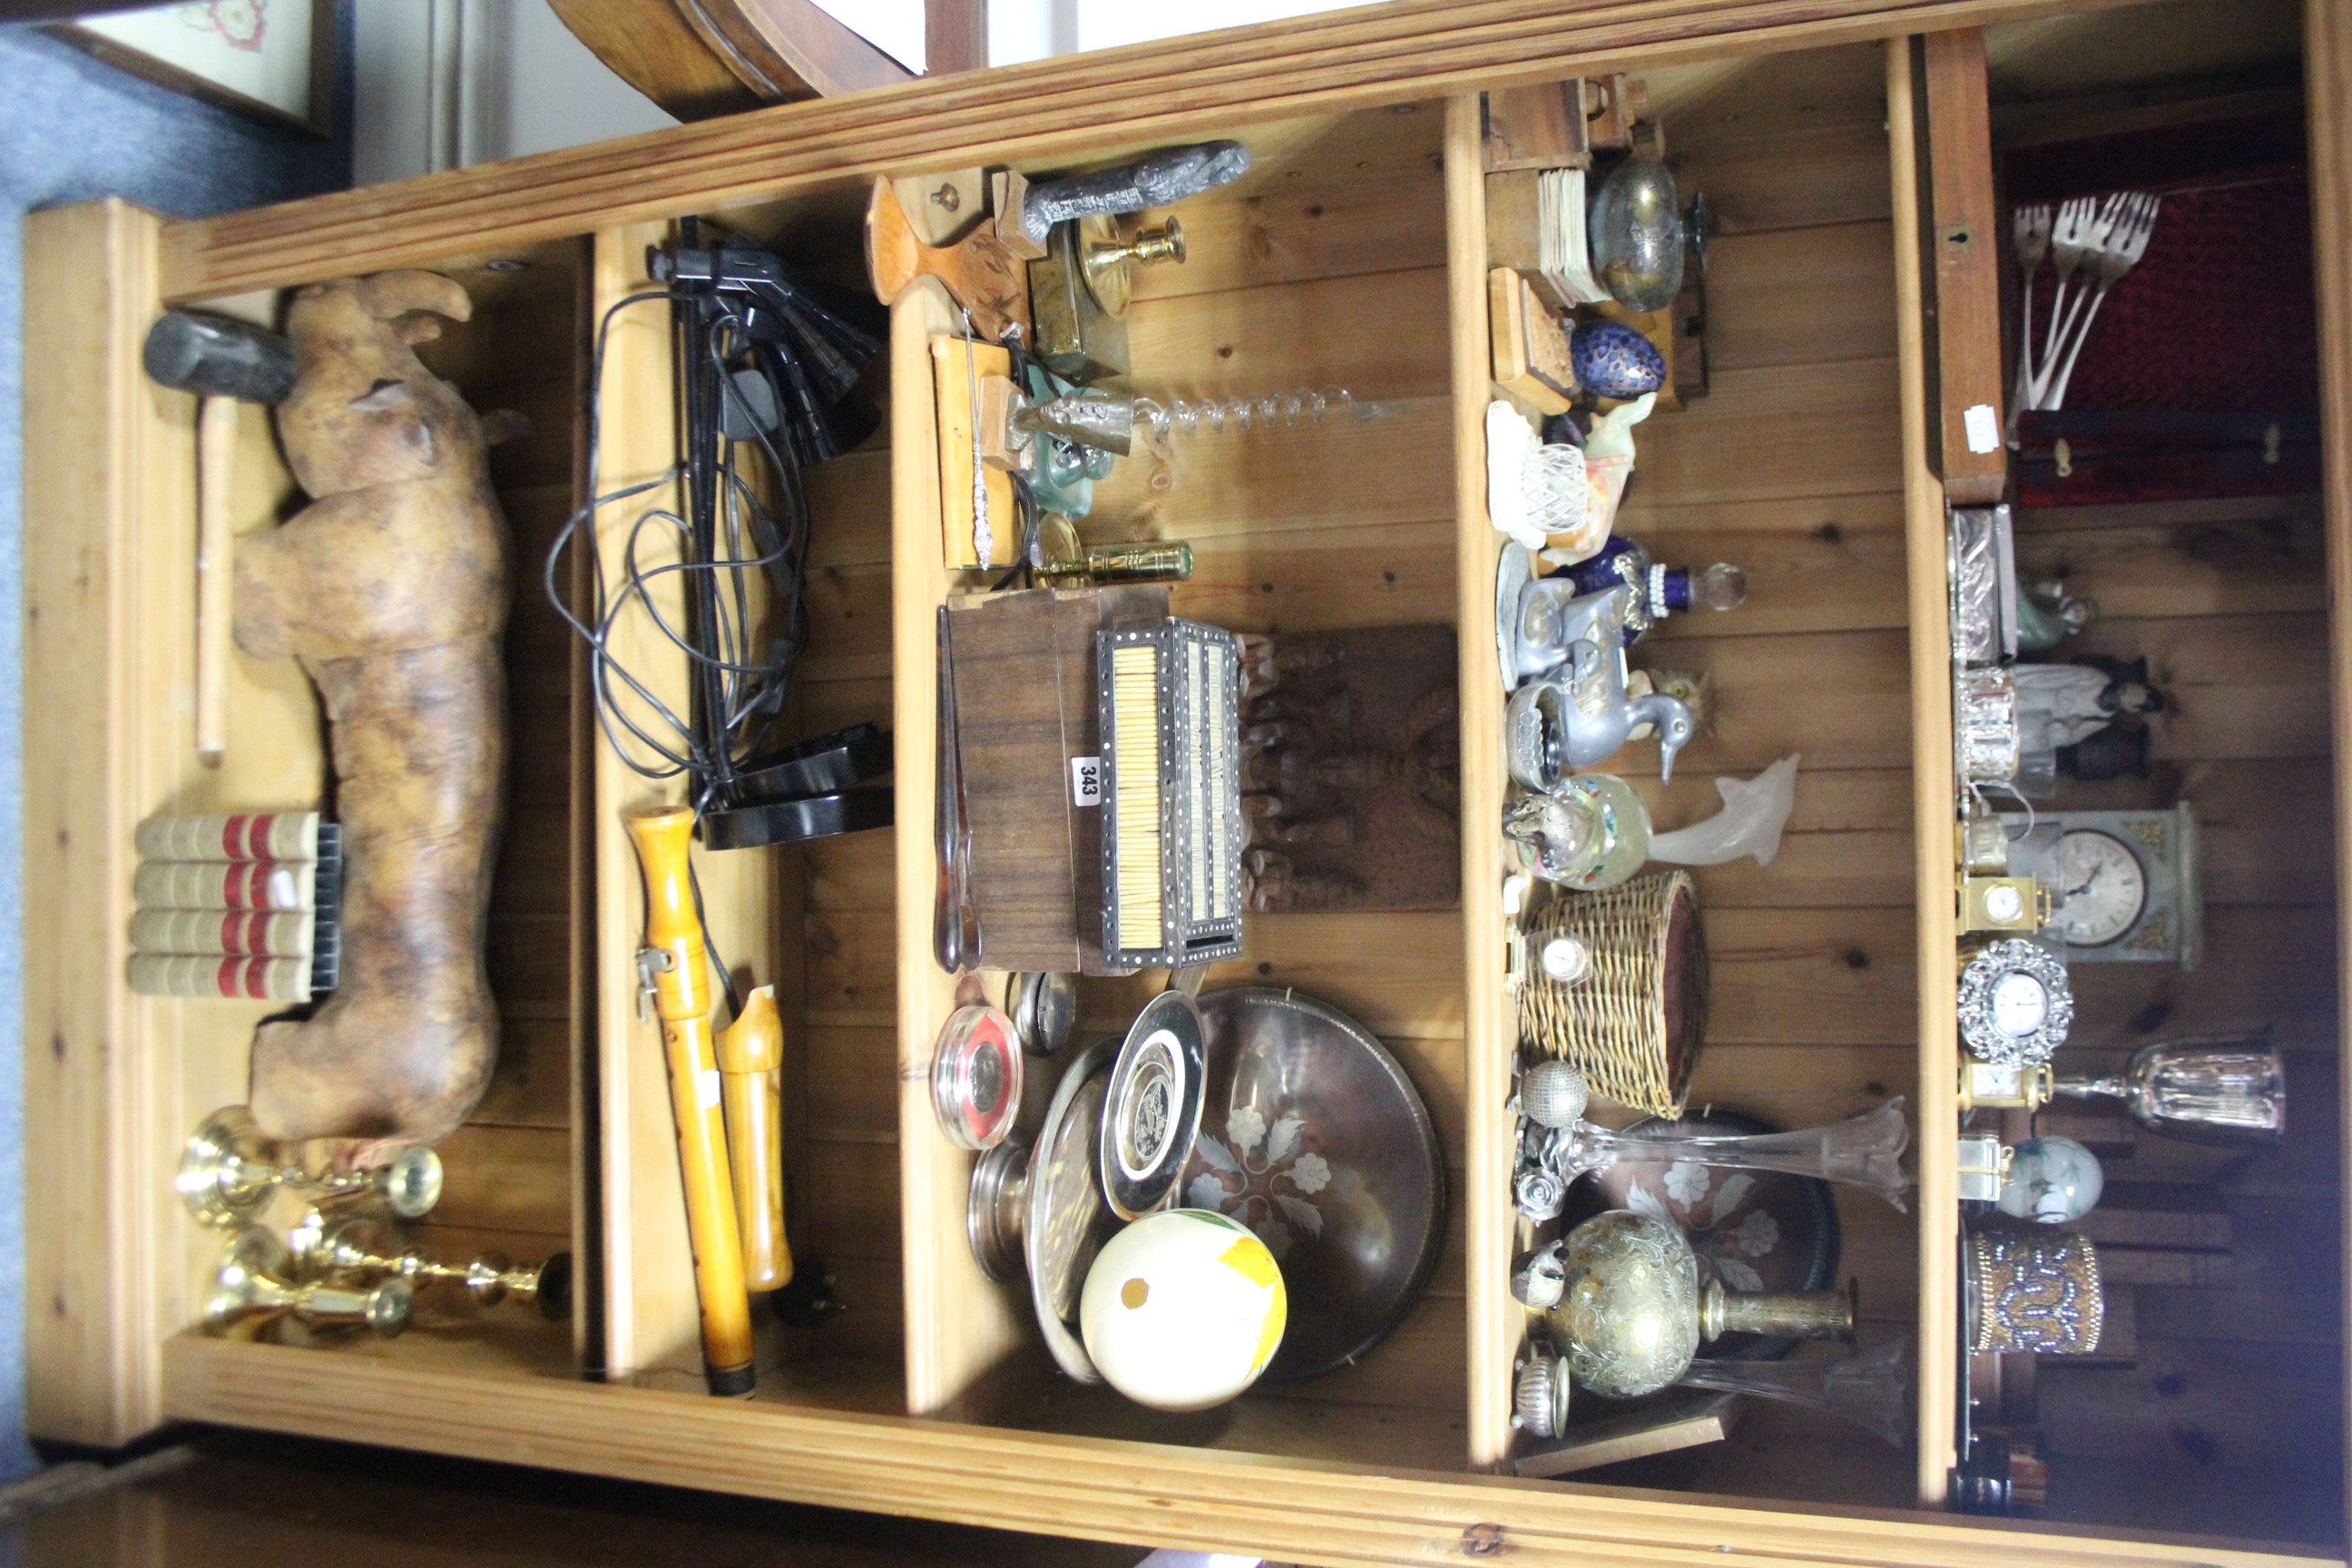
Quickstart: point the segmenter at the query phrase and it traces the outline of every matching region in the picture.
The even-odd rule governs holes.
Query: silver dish
[[[1100,1247],[1118,1224],[1103,1200],[1096,1165],[1096,1145],[1109,1082],[1110,1041],[1087,1046],[1062,1078],[1040,1132],[1028,1175],[1024,1236],[1034,1307],[1045,1342],[1061,1369],[1080,1383],[1096,1384],[1103,1380],[1070,1324],[1075,1321],[1086,1276]]]
[[[1278,1259],[1288,1296],[1289,1327],[1265,1379],[1293,1382],[1321,1375],[1361,1358],[1403,1318],[1435,1267],[1444,1230],[1444,1162],[1429,1111],[1404,1070],[1370,1033],[1333,1006],[1290,990],[1240,986],[1200,998],[1208,1043],[1208,1110],[1185,1171],[1180,1202],[1233,1216],[1258,1235]]]
[[[1097,1159],[1105,1198],[1121,1220],[1132,1220],[1160,1206],[1177,1183],[1200,1129],[1203,1103],[1205,1045],[1201,1010],[1189,993],[1171,990],[1152,998],[1131,1026],[1110,1072],[1098,1138]]]

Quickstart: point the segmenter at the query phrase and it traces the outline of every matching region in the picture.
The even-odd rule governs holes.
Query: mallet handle
[[[202,762],[216,766],[226,752],[226,689],[232,627],[234,481],[239,416],[237,399],[223,395],[201,398],[198,417],[198,496],[195,745]]]

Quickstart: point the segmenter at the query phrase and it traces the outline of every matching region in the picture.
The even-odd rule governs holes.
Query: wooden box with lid
[[[214,1421],[881,1510],[1286,1561],[2091,1564],[2340,1561],[2344,1556],[2339,768],[2352,657],[2352,5],[1832,0],[1810,5],[1417,0],[766,110],[675,131],[192,223],[112,203],[37,214],[27,228],[26,884],[29,1363],[37,1435],[123,1444],[170,1419]],[[940,1136],[924,1077],[956,983],[932,961],[938,608],[985,584],[943,566],[930,338],[955,326],[927,287],[893,308],[886,360],[862,389],[887,406],[875,437],[811,472],[813,634],[795,698],[807,732],[882,720],[896,731],[896,826],[806,847],[703,858],[703,892],[719,949],[776,981],[786,1020],[785,1133],[794,1244],[847,1310],[808,1327],[769,1323],[750,1400],[702,1393],[696,1315],[667,1087],[656,1026],[638,1020],[642,890],[620,814],[656,799],[597,733],[581,649],[541,592],[545,552],[591,475],[601,490],[662,479],[673,462],[671,335],[659,303],[612,308],[651,287],[646,249],[688,215],[861,285],[861,217],[875,176],[1006,165],[1034,174],[1100,165],[1159,144],[1232,136],[1252,153],[1241,179],[1181,211],[1190,259],[1138,273],[1127,318],[1134,384],[1215,395],[1343,386],[1374,417],[1335,417],[1179,449],[1179,482],[1155,490],[1124,464],[1085,524],[1089,542],[1158,534],[1193,543],[1173,610],[1242,632],[1451,625],[1459,630],[1460,907],[1389,913],[1257,913],[1208,983],[1297,986],[1360,1019],[1401,1062],[1427,1102],[1444,1151],[1451,1208],[1444,1250],[1411,1313],[1357,1365],[1205,1413],[1168,1417],[1067,1383],[1045,1360],[1025,1294],[983,1277],[966,1239],[971,1155]],[[1814,1412],[1756,1404],[1723,1442],[1567,1481],[1511,1475],[1513,1371],[1529,1319],[1510,1294],[1515,1020],[1504,989],[1503,701],[1486,628],[1501,540],[1486,516],[1485,410],[1494,396],[1483,94],[1608,73],[1637,75],[1684,187],[1711,207],[1704,394],[1641,427],[1639,477],[1619,526],[1679,563],[1733,560],[1752,591],[1738,611],[1675,619],[1644,643],[1645,661],[1704,676],[1713,709],[1668,784],[1639,742],[1614,759],[1663,823],[1706,815],[1713,779],[1803,756],[1796,811],[1777,860],[1697,872],[1714,966],[1707,1040],[1692,1103],[1803,1126],[1906,1100],[1919,1176],[1909,1210],[1838,1197],[1847,1268],[1874,1332],[1909,1336],[1916,1428],[1904,1449]],[[193,401],[144,378],[139,347],[170,302],[261,314],[307,282],[408,266],[436,269],[473,293],[474,318],[423,351],[479,408],[518,407],[534,433],[498,452],[492,472],[516,543],[508,830],[489,940],[504,1052],[490,1095],[442,1149],[448,1186],[416,1240],[440,1256],[571,1250],[583,1284],[569,1325],[487,1315],[390,1340],[307,1345],[208,1336],[202,1304],[218,1238],[181,1209],[172,1175],[189,1131],[243,1095],[252,1005],[137,997],[123,984],[134,827],[163,811],[316,802],[325,784],[314,699],[292,664],[237,658],[226,763],[200,766],[193,744]],[[2287,1053],[2295,1110],[2283,1148],[2250,1164],[2077,1110],[2043,1113],[2108,1155],[2109,1342],[2095,1365],[2027,1357],[1978,1369],[1985,1409],[2031,1401],[2048,1487],[2036,1517],[1990,1521],[1946,1511],[1963,1385],[1957,1150],[1958,980],[1946,507],[2000,499],[2005,456],[1970,440],[1967,411],[2005,405],[2001,292],[2016,287],[1995,161],[2019,150],[2273,116],[2305,125],[2324,466],[2319,493],[2199,504],[2021,509],[2019,562],[2097,600],[2083,651],[2148,657],[2169,708],[2153,720],[2149,778],[2110,780],[2074,805],[2125,809],[2193,799],[2205,829],[2206,961],[2074,968],[2084,1068],[2158,1037],[2272,1026]],[[241,411],[240,528],[283,516],[289,479],[262,409]],[[1086,980],[1087,1037],[1122,1028],[1142,981]]]

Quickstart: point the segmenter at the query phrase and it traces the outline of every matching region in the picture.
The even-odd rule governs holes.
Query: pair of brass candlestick
[[[551,1321],[569,1312],[572,1254],[559,1252],[537,1267],[518,1267],[501,1254],[488,1251],[463,1264],[440,1264],[415,1248],[394,1252],[374,1220],[332,1220],[313,1207],[285,1241],[260,1225],[243,1227],[228,1244],[218,1265],[206,1302],[206,1321],[216,1332],[253,1331],[289,1318],[310,1331],[356,1327],[389,1339],[409,1327],[420,1286],[454,1284],[487,1309],[509,1299],[533,1304]]]
[[[333,1204],[350,1200],[376,1200],[402,1219],[416,1219],[432,1210],[441,1195],[444,1173],[439,1157],[429,1148],[410,1147],[382,1166],[314,1175],[299,1163],[282,1163],[243,1105],[216,1110],[199,1126],[184,1151],[176,1181],[177,1191],[198,1223],[219,1229],[243,1229],[257,1220],[281,1189],[309,1195],[319,1204]]]
[[[254,1332],[289,1319],[308,1329],[361,1328],[391,1338],[409,1326],[418,1289],[432,1285],[456,1285],[485,1309],[509,1299],[534,1304],[551,1320],[569,1312],[572,1257],[560,1252],[536,1267],[520,1267],[493,1250],[459,1265],[440,1263],[415,1248],[398,1249],[387,1224],[362,1212],[373,1205],[399,1220],[417,1219],[432,1209],[441,1194],[444,1169],[431,1149],[410,1148],[382,1166],[315,1175],[299,1164],[281,1163],[244,1108],[229,1107],[206,1119],[186,1146],[175,1185],[192,1215],[207,1226],[235,1231],[215,1268],[206,1304],[206,1321],[215,1331]],[[314,1201],[285,1240],[257,1222],[280,1190],[304,1194]]]

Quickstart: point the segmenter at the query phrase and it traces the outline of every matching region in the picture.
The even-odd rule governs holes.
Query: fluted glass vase
[[[1824,1410],[1859,1425],[1895,1447],[1906,1447],[1910,1436],[1907,1405],[1910,1378],[1904,1364],[1905,1341],[1892,1338],[1859,1355],[1832,1359],[1754,1362],[1695,1358],[1677,1382],[1681,1385],[1713,1391],[1748,1394]]]
[[[1775,1172],[1866,1187],[1901,1210],[1909,1182],[1901,1166],[1909,1131],[1897,1097],[1870,1111],[1827,1126],[1769,1133],[1741,1135],[1609,1131],[1580,1120],[1549,1130],[1543,1156],[1567,1183],[1627,1161],[1663,1163],[1685,1162],[1712,1166]]]

